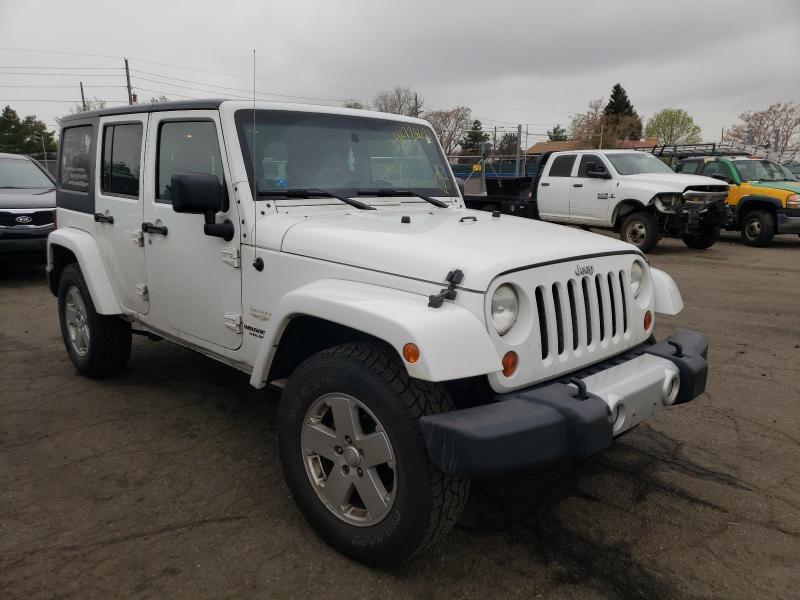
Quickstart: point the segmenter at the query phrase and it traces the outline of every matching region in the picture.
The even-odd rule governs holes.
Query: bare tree
[[[591,147],[598,147],[605,120],[604,109],[604,102],[603,97],[590,101],[588,111],[571,116],[571,121],[569,129],[571,138],[583,141]]]
[[[390,113],[408,116],[417,117],[422,114],[423,100],[411,88],[398,85],[392,89],[379,92],[375,97],[372,104],[376,111]]]
[[[343,102],[342,106],[345,108],[358,109],[368,109],[368,106],[356,99],[348,99]]]
[[[106,101],[97,98],[85,100],[85,103],[79,103],[77,104],[69,110],[69,114],[74,114],[87,111],[99,110],[106,107]],[[55,119],[58,124],[61,125],[61,117],[56,117]]]
[[[458,106],[447,110],[439,110],[426,113],[425,118],[430,123],[437,135],[446,155],[450,155],[454,154],[459,142],[462,132],[469,128],[471,121],[471,108],[464,106]]]
[[[740,122],[728,129],[725,136],[731,140],[746,144],[750,144],[764,147],[781,154],[788,153],[792,159],[796,154],[800,145],[800,135],[800,105],[793,102],[786,103],[775,103],[763,110],[747,111],[739,116]]]

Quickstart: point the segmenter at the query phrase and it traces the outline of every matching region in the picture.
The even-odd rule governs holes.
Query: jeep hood
[[[581,256],[625,252],[639,253],[633,246],[612,238],[568,227],[511,216],[492,217],[490,213],[457,209],[436,209],[432,211],[406,208],[351,212],[307,218],[291,226],[282,238],[281,250],[290,253],[442,284],[449,270],[459,267],[465,274],[462,287],[484,292],[496,276],[508,270]],[[402,216],[410,216],[410,223],[401,223]]]
[[[690,186],[707,186],[711,185],[716,186],[727,186],[728,184],[723,181],[709,177],[689,174],[669,173],[649,173],[645,174],[627,175],[623,177],[625,181],[639,185],[656,186],[662,187],[666,190],[675,191],[681,191]]]

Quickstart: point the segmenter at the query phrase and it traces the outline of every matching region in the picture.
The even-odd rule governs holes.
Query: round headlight
[[[641,290],[642,286],[642,282],[644,278],[644,269],[639,261],[633,263],[630,274],[631,282],[631,286],[634,298],[637,298]]]
[[[512,286],[507,284],[499,287],[495,292],[492,298],[491,305],[491,314],[494,325],[498,334],[502,336],[510,330],[516,320],[518,314],[519,304],[518,297]]]

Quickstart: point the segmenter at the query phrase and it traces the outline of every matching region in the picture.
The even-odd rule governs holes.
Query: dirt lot
[[[5,598],[143,598],[348,597],[573,597],[577,598],[796,597],[800,577],[800,238],[783,236],[769,249],[750,249],[728,236],[709,251],[687,251],[679,241],[666,241],[650,260],[676,277],[688,307],[676,318],[661,318],[656,330],[659,337],[678,324],[706,331],[711,343],[709,392],[694,402],[667,412],[623,438],[604,454],[576,466],[474,481],[465,516],[446,542],[417,561],[392,570],[371,570],[343,558],[317,539],[298,513],[282,479],[275,442],[276,394],[250,390],[245,376],[176,346],[137,339],[129,369],[111,380],[91,381],[75,375],[59,336],[54,299],[45,288],[43,268],[0,266],[0,597]]]

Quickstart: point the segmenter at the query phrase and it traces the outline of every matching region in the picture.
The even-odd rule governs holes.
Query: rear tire
[[[651,251],[658,244],[659,228],[656,217],[650,213],[646,212],[635,212],[626,217],[622,223],[620,230],[620,236],[622,240],[632,244],[645,253]]]
[[[758,247],[764,247],[770,243],[776,231],[776,223],[774,215],[766,211],[758,210],[747,213],[744,217],[740,229],[740,233],[742,241],[749,246]]]
[[[718,241],[720,234],[720,229],[717,227],[706,227],[701,233],[697,234],[685,235],[682,239],[686,246],[693,249],[707,249],[714,245]]]
[[[392,564],[408,559],[443,537],[456,522],[466,502],[470,481],[442,473],[430,460],[418,423],[419,417],[452,409],[452,401],[443,386],[410,378],[399,358],[390,348],[374,343],[350,343],[322,351],[306,360],[295,370],[283,392],[278,412],[279,453],[287,483],[301,511],[318,534],[337,550],[358,561],[372,565]]]
[[[118,373],[128,364],[131,348],[131,325],[117,316],[101,315],[97,313],[83,276],[77,264],[70,264],[64,268],[61,274],[58,291],[58,309],[62,336],[69,356],[76,368],[82,375],[92,378],[96,378]]]

